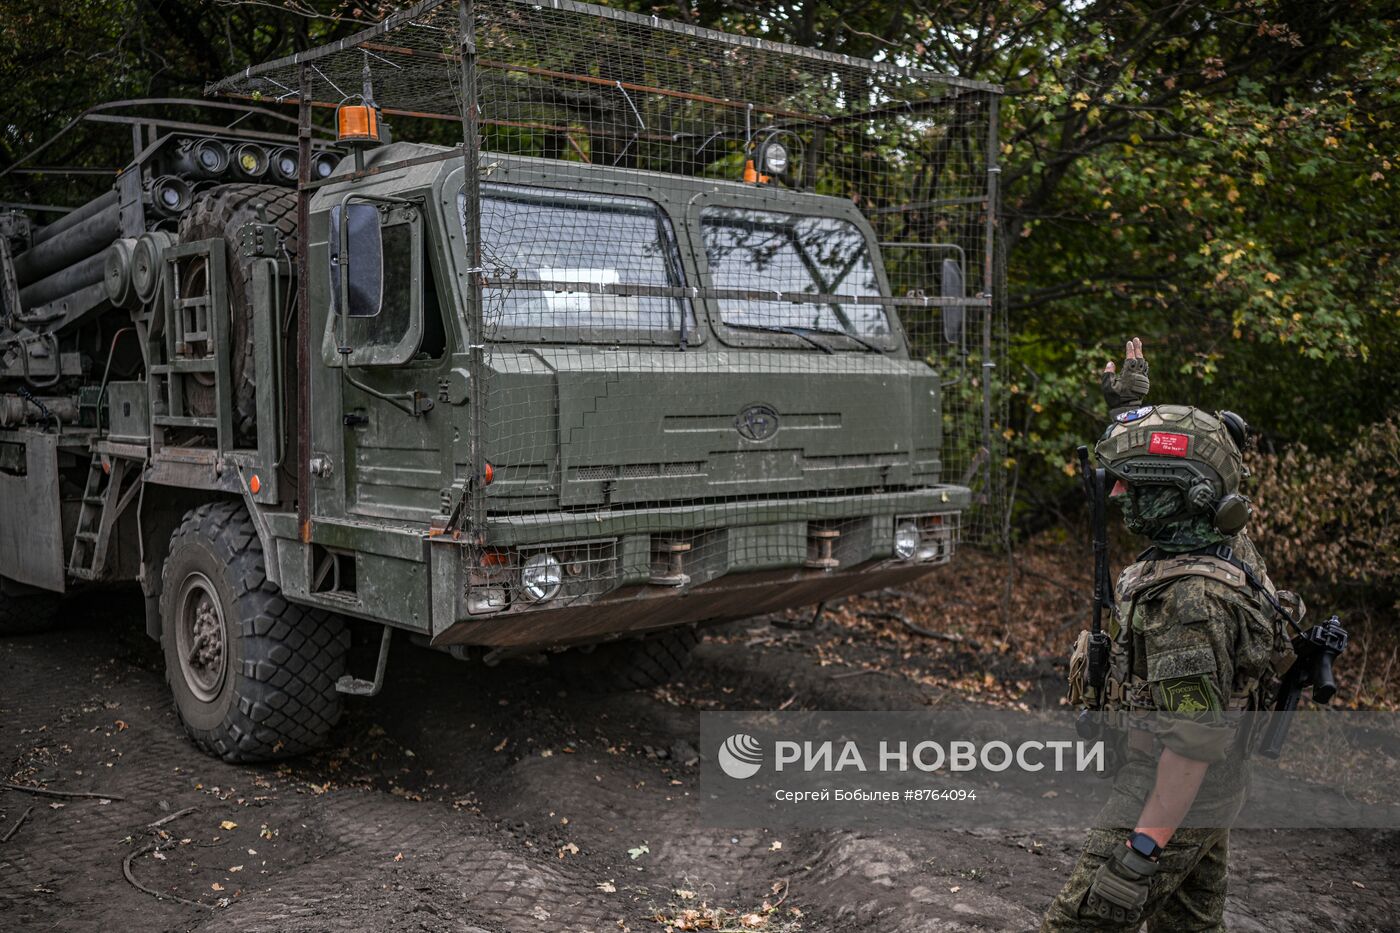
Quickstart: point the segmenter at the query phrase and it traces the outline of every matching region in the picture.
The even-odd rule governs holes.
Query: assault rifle
[[[1262,756],[1274,759],[1279,757],[1303,689],[1311,685],[1313,701],[1325,705],[1337,693],[1332,671],[1332,662],[1347,647],[1348,635],[1335,615],[1323,623],[1304,631],[1293,624],[1299,633],[1292,638],[1296,659],[1281,679],[1273,712],[1268,721],[1259,752]]]
[[[1102,468],[1091,468],[1088,447],[1080,446],[1077,450],[1085,492],[1090,502],[1094,559],[1094,593],[1091,627],[1086,662],[1086,709],[1081,713],[1078,725],[1081,735],[1095,728],[1090,719],[1090,711],[1102,711],[1105,699],[1104,693],[1109,664],[1111,642],[1108,634],[1103,631],[1103,615],[1105,608],[1112,613],[1114,605],[1109,573],[1106,508],[1106,471]]]

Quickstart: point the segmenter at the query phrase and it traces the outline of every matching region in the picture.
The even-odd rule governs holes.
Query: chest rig
[[[1185,553],[1169,553],[1153,547],[1139,555],[1138,560],[1123,571],[1118,582],[1120,614],[1115,623],[1113,657],[1105,689],[1106,706],[1111,709],[1148,711],[1156,709],[1149,681],[1138,668],[1145,659],[1137,658],[1139,636],[1131,630],[1140,600],[1151,598],[1172,582],[1193,577],[1208,579],[1243,594],[1256,596],[1265,604],[1264,617],[1272,623],[1272,642],[1269,646],[1269,669],[1242,678],[1238,675],[1226,703],[1230,709],[1241,710],[1266,708],[1276,676],[1292,662],[1290,646],[1283,629],[1285,617],[1300,621],[1303,610],[1301,601],[1291,592],[1276,590],[1266,575],[1260,575],[1227,545],[1216,545]]]

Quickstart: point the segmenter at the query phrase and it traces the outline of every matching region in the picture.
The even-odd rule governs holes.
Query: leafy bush
[[[1353,443],[1330,455],[1318,456],[1301,443],[1275,454],[1258,454],[1250,459],[1254,474],[1255,526],[1274,581],[1282,586],[1310,591],[1318,596],[1359,587],[1360,595],[1392,606],[1400,597],[1400,416],[1394,416],[1363,429]]]

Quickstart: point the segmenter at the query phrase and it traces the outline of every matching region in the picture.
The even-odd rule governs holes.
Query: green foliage
[[[1074,446],[1097,435],[1104,417],[1095,375],[1131,335],[1143,336],[1153,368],[1154,398],[1238,410],[1275,446],[1303,442],[1319,455],[1345,450],[1367,425],[1400,408],[1400,263],[1394,230],[1400,211],[1400,23],[1393,6],[1367,0],[1322,6],[1302,0],[1186,0],[1169,6],[1136,1],[1090,4],[1061,0],[874,0],[641,3],[620,4],[688,22],[999,82],[1009,90],[1001,114],[1004,257],[1009,281],[1011,422],[997,427],[1012,442],[1022,489],[1043,504],[1075,494],[1065,472]],[[206,82],[244,66],[346,35],[390,8],[319,0],[65,3],[0,0],[0,162],[7,163],[88,106],[123,96],[199,94]],[[15,200],[78,200],[66,179],[8,176],[2,196]],[[47,153],[45,163],[98,158],[90,142],[85,150]]]
[[[390,4],[330,2],[224,2],[220,0],[111,0],[79,2],[0,0],[0,163],[7,167],[90,107],[127,98],[201,97],[206,84],[245,66],[338,39],[374,21],[391,8]],[[43,153],[30,166],[81,165],[115,172],[130,159],[130,138],[120,126],[108,126],[73,134]],[[9,175],[0,180],[0,200],[74,205],[110,186],[112,176]],[[194,112],[167,114],[182,119],[200,118]]]
[[[1239,410],[1274,443],[1304,441],[1323,451],[1349,440],[1359,427],[1395,409],[1400,393],[1393,362],[1400,347],[1400,278],[1393,231],[1400,195],[1394,181],[1400,145],[1394,114],[1400,99],[1400,65],[1394,27],[1366,3],[1321,16],[1307,6],[1260,2],[1240,5],[1192,4],[1192,14],[1162,23],[1115,16],[1075,54],[1053,54],[1027,76],[1027,92],[1008,103],[1009,221],[1014,358],[1034,374],[1037,436],[1021,438],[1025,453],[1063,466],[1075,441],[1098,427],[1096,373],[1128,335],[1144,336],[1154,368],[1154,397]]]

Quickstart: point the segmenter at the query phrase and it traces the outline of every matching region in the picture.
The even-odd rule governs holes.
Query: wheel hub
[[[207,577],[197,572],[189,575],[181,588],[177,626],[177,644],[182,670],[187,686],[200,699],[207,702],[219,694],[226,676],[226,651],[227,631],[216,589]]]

